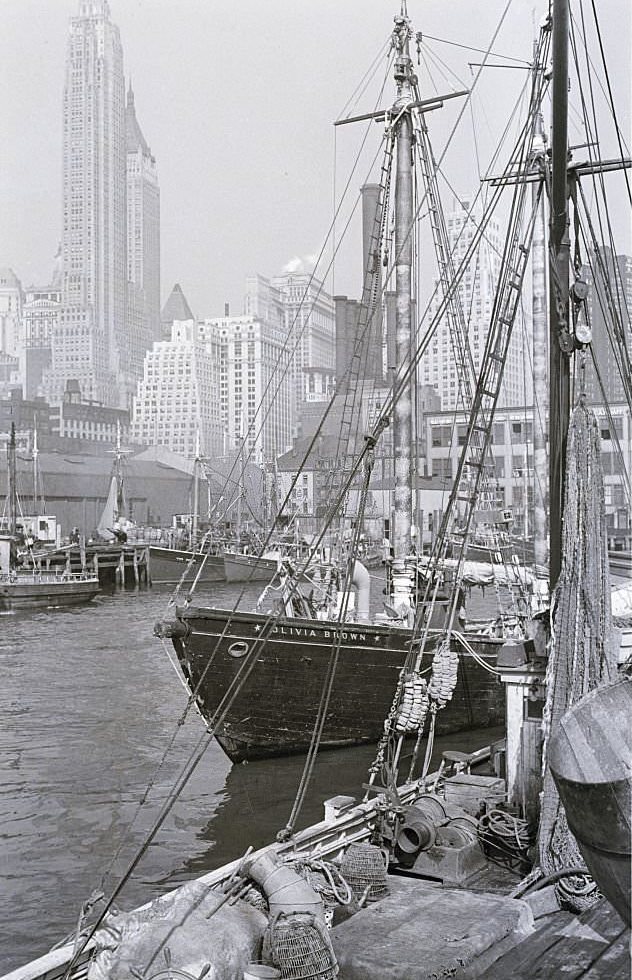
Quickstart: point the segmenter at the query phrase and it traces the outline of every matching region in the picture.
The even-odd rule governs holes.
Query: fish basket
[[[338,974],[338,966],[326,930],[312,915],[292,914],[278,918],[271,931],[269,953],[273,963],[280,971],[283,980],[335,980]]]
[[[361,900],[366,893],[366,902],[376,901],[386,896],[389,892],[387,881],[387,866],[385,854],[379,847],[366,843],[352,843],[346,850],[341,863],[341,872],[351,889],[356,899]]]

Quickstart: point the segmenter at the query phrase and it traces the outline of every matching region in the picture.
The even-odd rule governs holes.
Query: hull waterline
[[[100,591],[97,579],[59,580],[47,576],[40,580],[25,575],[13,581],[1,581],[0,586],[0,612],[11,612],[23,610],[44,609],[77,605],[91,601]]]
[[[191,606],[178,610],[175,628],[169,634],[169,623],[158,626],[172,637],[180,665],[205,721],[214,728],[217,740],[234,762],[307,752],[334,649],[339,645],[338,660],[320,747],[324,748],[344,747],[379,741],[409,649],[411,631],[387,626],[351,623],[343,625],[327,621],[293,618],[277,618],[264,644],[261,639],[269,620],[264,614],[229,611]],[[451,703],[438,715],[437,730],[439,734],[504,723],[504,691],[495,674],[481,666],[479,661],[463,651],[459,680]],[[488,667],[494,667],[502,641],[494,638],[469,637],[469,642]],[[432,652],[424,656],[422,671],[431,666]],[[235,695],[225,713],[221,702],[230,690],[227,700]],[[215,718],[221,704],[222,718]]]
[[[197,579],[198,584],[225,581],[223,558],[219,555],[206,555],[199,552],[195,553],[184,549],[174,549],[152,546],[149,548],[150,574],[152,584],[157,585],[163,584],[176,585],[183,579],[183,584],[192,584]]]
[[[277,572],[279,562],[275,558],[226,552],[223,557],[225,578],[227,582],[269,582]]]

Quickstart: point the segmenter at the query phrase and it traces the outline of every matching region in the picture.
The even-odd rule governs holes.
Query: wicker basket
[[[356,899],[360,901],[366,892],[366,901],[370,902],[379,900],[388,894],[386,859],[384,853],[379,847],[366,843],[352,843],[346,850],[341,863],[341,873],[351,888]]]

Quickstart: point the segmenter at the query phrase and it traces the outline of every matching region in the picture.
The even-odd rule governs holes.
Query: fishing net
[[[572,414],[568,436],[561,571],[554,593],[551,615],[552,636],[546,681],[547,694],[544,715],[544,782],[539,833],[539,859],[542,870],[547,875],[565,868],[584,864],[576,841],[571,832],[550,770],[546,764],[546,740],[567,709],[596,686],[614,679],[616,672],[616,657],[613,640],[603,478],[599,429],[595,414],[581,401]],[[558,897],[565,906],[581,911],[595,901],[599,893],[589,875],[566,879],[557,886]]]

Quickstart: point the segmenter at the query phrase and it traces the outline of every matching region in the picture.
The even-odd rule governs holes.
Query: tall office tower
[[[108,0],[80,0],[78,15],[70,20],[63,105],[63,216],[61,270],[62,297],[59,323],[53,337],[52,364],[44,379],[44,390],[50,401],[61,401],[68,379],[77,379],[83,399],[100,401],[106,405],[128,407],[140,368],[139,352],[143,345],[141,322],[134,303],[128,301],[127,214],[127,129],[122,48],[118,28],[111,21]],[[149,183],[149,164],[138,180]],[[148,237],[156,238],[155,226]],[[134,237],[140,225],[134,224]]]
[[[624,255],[615,255],[609,247],[601,246],[591,257],[591,266],[596,272],[592,275],[589,268],[585,269],[587,280],[590,286],[587,302],[587,310],[592,330],[592,350],[599,374],[598,376],[591,358],[587,358],[586,371],[586,394],[592,403],[625,401],[625,393],[618,358],[609,336],[615,328],[623,334],[628,350],[632,350],[632,257]]]
[[[219,388],[219,358],[213,342],[205,343],[199,339],[197,328],[193,320],[173,322],[171,341],[156,341],[145,357],[143,378],[139,381],[137,394],[134,399],[131,427],[131,440],[146,445],[162,445],[181,455],[191,457],[195,455],[198,435],[202,454],[215,457],[223,451],[223,434],[219,402],[217,395]]]
[[[39,394],[44,373],[51,365],[53,335],[58,327],[61,299],[60,284],[54,280],[50,285],[26,287],[23,311],[23,360],[21,371],[25,399],[33,399]]]
[[[324,289],[322,282],[306,272],[288,272],[270,279],[271,286],[278,290],[283,310],[288,346],[292,353],[292,384],[293,392],[292,415],[294,425],[299,425],[298,408],[306,399],[310,375],[306,369],[328,369],[332,372],[335,365],[335,324],[333,300]]]
[[[243,443],[249,461],[260,464],[286,451],[292,445],[292,390],[291,363],[282,311],[263,288],[258,297],[254,295],[252,305],[260,310],[258,315],[229,316],[204,320],[198,324],[198,336],[208,344],[218,344],[220,371],[220,403],[226,439],[226,452],[241,448]]]
[[[480,367],[489,329],[496,285],[498,279],[503,245],[498,221],[493,217],[489,222],[483,239],[460,282],[458,296],[465,318],[473,361],[477,372]],[[439,324],[427,353],[420,361],[419,380],[421,384],[432,385],[441,397],[442,410],[462,408],[462,397],[459,393],[458,375],[449,320],[444,316]],[[499,405],[520,405],[524,403],[526,342],[523,325],[517,317],[504,370],[503,387],[499,401]],[[476,233],[481,216],[475,208],[469,217],[470,203],[464,200],[447,218],[449,246],[455,269],[458,269]],[[429,323],[443,298],[437,292],[431,305]]]
[[[0,268],[0,352],[13,357],[20,357],[22,345],[22,325],[24,294],[20,280],[11,268]]]
[[[127,95],[126,114],[127,184],[127,261],[128,299],[132,316],[136,318],[137,326],[132,332],[132,343],[133,373],[140,376],[145,352],[155,340],[160,340],[160,199],[155,160],[144,137],[136,116],[134,95],[130,81]]]

